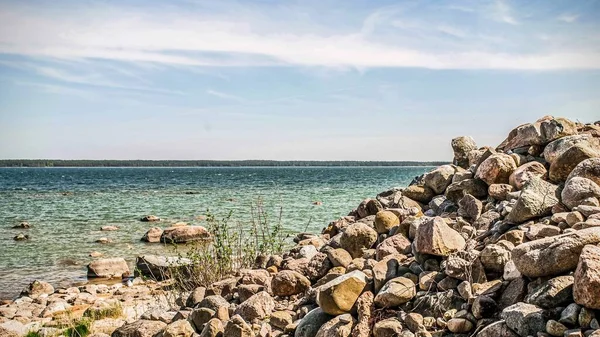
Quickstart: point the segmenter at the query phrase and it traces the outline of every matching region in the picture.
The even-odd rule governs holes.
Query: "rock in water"
[[[130,270],[126,262],[123,258],[110,258],[108,259],[102,259],[96,260],[92,262],[87,266],[88,270],[87,275],[90,278],[106,278],[121,277],[125,273],[129,274]]]
[[[168,243],[184,243],[198,241],[202,241],[209,240],[211,236],[209,232],[205,228],[201,226],[180,226],[176,227],[171,227],[164,230],[161,238],[161,242]]]
[[[157,243],[160,242],[161,237],[163,233],[162,229],[158,227],[153,227],[148,230],[144,235],[141,240],[142,241],[153,243]]]
[[[533,278],[537,277],[558,275],[575,269],[579,261],[579,256],[585,245],[597,245],[600,241],[600,227],[595,227],[576,231],[556,236],[528,242],[517,246],[511,252],[512,258],[518,270],[525,276]]]
[[[457,232],[448,226],[441,217],[434,217],[423,223],[419,227],[416,238],[415,245],[416,251],[422,254],[429,254],[439,256],[447,256],[454,252],[464,249],[466,244],[464,238]]]
[[[507,220],[512,223],[518,224],[531,219],[551,214],[552,207],[559,202],[558,195],[558,186],[551,184],[536,177],[532,177],[525,185],[518,199],[516,204],[508,215]]]
[[[140,219],[140,221],[145,222],[156,222],[161,220],[160,218],[154,215],[146,215]]]
[[[317,294],[317,303],[324,312],[331,315],[339,315],[349,312],[367,284],[367,276],[362,272],[357,270],[347,274],[341,275],[320,287]]]
[[[54,287],[49,283],[42,281],[36,280],[28,285],[28,287],[21,292],[21,296],[27,296],[35,299],[36,298],[44,294],[49,295],[54,293]]]
[[[574,276],[575,280],[573,291],[575,302],[589,309],[600,309],[600,247],[592,245],[586,245],[582,250]]]

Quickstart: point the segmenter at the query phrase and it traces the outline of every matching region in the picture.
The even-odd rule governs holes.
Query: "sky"
[[[451,138],[470,134],[480,146],[499,144],[513,127],[548,115],[561,116],[588,123],[600,119],[600,1],[581,0],[575,1],[441,0],[419,1],[362,0],[259,0],[255,1],[203,0],[98,0],[0,0],[0,159],[196,159],[353,160],[451,160]]]

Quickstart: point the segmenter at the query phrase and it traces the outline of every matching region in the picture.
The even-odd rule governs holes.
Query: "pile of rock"
[[[600,127],[598,123],[585,125],[560,118],[545,117],[533,123],[518,126],[497,149],[487,147],[479,148],[471,137],[458,137],[451,142],[455,157],[453,164],[441,166],[416,179],[407,188],[390,190],[364,201],[349,215],[332,222],[318,235],[303,233],[296,235],[294,247],[281,256],[261,256],[254,269],[245,269],[206,288],[200,287],[179,300],[176,314],[168,322],[161,318],[167,313],[147,315],[114,331],[112,336],[213,336],[237,337],[272,336],[319,337],[448,336],[508,337],[527,336],[600,336]]]

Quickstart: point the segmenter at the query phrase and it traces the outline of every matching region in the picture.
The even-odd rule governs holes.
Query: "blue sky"
[[[251,1],[201,0],[161,1],[0,1],[0,158],[113,159],[251,159],[316,160],[446,160],[451,158],[450,138],[460,135],[472,135],[480,145],[497,145],[513,126],[547,115],[563,116],[586,122],[600,119],[600,1],[505,1],[386,1],[364,0]]]

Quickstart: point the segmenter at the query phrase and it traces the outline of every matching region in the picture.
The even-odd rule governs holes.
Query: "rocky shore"
[[[199,287],[188,293],[176,294],[167,290],[169,258],[146,256],[138,258],[138,270],[144,274],[161,276],[162,281],[142,281],[137,277],[130,284],[94,285],[55,290],[47,283],[36,281],[17,300],[0,305],[0,336],[21,336],[33,331],[39,336],[52,336],[71,331],[63,322],[66,318],[91,317],[90,337],[137,337],[254,337],[281,336],[310,337],[378,337],[391,336],[414,337],[438,336],[521,337],[533,336],[600,337],[600,123],[585,124],[548,116],[535,122],[516,127],[497,148],[479,147],[471,137],[459,137],[452,140],[454,164],[443,165],[416,179],[407,188],[389,190],[363,202],[348,215],[332,222],[319,234],[301,233],[294,238],[295,246],[281,255],[259,256],[253,269],[244,269],[207,287]],[[165,230],[153,229],[144,237],[148,241],[182,242],[207,239],[206,229],[181,226]],[[92,276],[118,276],[129,271],[124,261],[98,260],[88,268]]]

